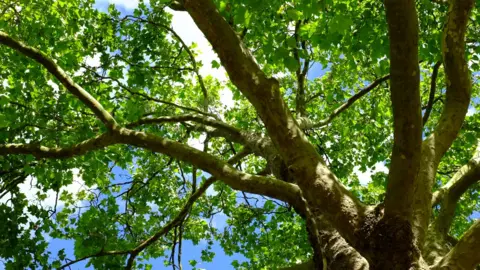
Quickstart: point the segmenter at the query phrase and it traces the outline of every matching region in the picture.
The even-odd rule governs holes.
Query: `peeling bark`
[[[432,270],[436,269],[463,270],[473,270],[476,266],[480,264],[480,220],[477,220],[470,228],[462,237],[452,250],[440,261],[436,265],[431,268]]]
[[[184,6],[217,53],[231,80],[253,105],[260,116],[274,145],[302,190],[305,197],[313,210],[322,209],[327,219],[335,225],[341,235],[353,243],[357,240],[353,232],[360,222],[364,206],[341,185],[333,174],[323,163],[315,148],[310,144],[288,109],[279,90],[279,84],[275,79],[267,78],[243,43],[225,20],[218,12],[212,0],[185,0]]]
[[[432,207],[438,204],[443,200],[445,196],[460,196],[471,186],[480,180],[480,145],[479,143],[472,158],[466,165],[462,166],[448,182],[442,187],[433,194],[431,203]]]
[[[340,234],[320,215],[316,217],[316,222],[318,230],[318,233],[324,254],[327,269],[332,270],[348,269],[355,270],[366,270],[370,269],[367,261],[360,253],[350,246]]]
[[[479,144],[472,159],[457,172],[447,184],[434,193],[432,200],[432,207],[440,203],[440,210],[438,215],[434,221],[430,224],[425,242],[424,253],[426,254],[425,258],[429,264],[436,264],[456,243],[452,243],[448,234],[455,215],[455,210],[460,198],[472,185],[480,180],[480,146]]]
[[[432,188],[439,163],[441,159],[456,138],[465,118],[470,100],[471,90],[471,81],[470,74],[465,57],[465,37],[469,16],[474,4],[474,0],[451,0],[449,9],[443,34],[442,46],[443,62],[447,81],[446,100],[441,117],[434,131],[422,144],[422,150],[421,169],[418,176],[419,180],[414,193],[414,232],[419,245],[423,246],[426,231],[430,219],[431,209]]]

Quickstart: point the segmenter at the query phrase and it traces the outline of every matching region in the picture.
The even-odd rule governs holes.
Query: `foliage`
[[[124,126],[144,118],[194,114],[225,122],[239,130],[266,135],[265,127],[254,108],[232,83],[220,81],[211,76],[202,77],[198,70],[203,66],[221,67],[219,62],[202,63],[195,59],[201,52],[192,44],[185,44],[171,28],[172,16],[168,1],[152,0],[147,4],[142,1],[129,17],[111,5],[106,13],[95,9],[93,0],[17,0],[0,2],[0,30],[49,56]],[[52,255],[47,249],[49,237],[74,241],[74,251],[76,259],[110,250],[130,250],[174,219],[192,194],[209,178],[209,174],[186,162],[130,145],[118,144],[67,159],[43,159],[30,155],[0,155],[0,208],[1,256],[7,269],[59,267],[67,262],[64,251]],[[315,123],[324,119],[356,93],[389,72],[387,25],[382,1],[246,0],[242,1],[216,0],[215,4],[221,14],[238,34],[266,73],[279,79],[284,100],[293,113]],[[170,257],[182,240],[208,244],[199,252],[203,261],[216,260],[210,248],[216,240],[228,255],[240,253],[248,259],[244,262],[232,261],[234,269],[271,269],[310,259],[312,252],[303,218],[286,202],[237,190],[218,180],[193,206],[179,224],[137,256],[137,269],[151,269],[148,259],[164,258],[166,264],[179,263]],[[0,144],[25,143],[50,147],[67,147],[106,132],[105,126],[81,101],[66,90],[60,81],[38,63],[5,46],[0,46]],[[365,204],[380,204],[385,196],[387,173],[374,173],[370,183],[362,185],[355,173],[369,171],[382,164],[389,166],[393,139],[393,118],[387,79],[324,126],[306,129],[305,133],[340,181]],[[195,121],[166,121],[160,124],[142,125],[134,128],[182,143],[200,140],[206,147],[202,150],[225,161],[242,151],[245,145]],[[441,59],[441,33],[448,6],[429,0],[415,1],[420,19],[421,101],[426,110],[434,64]],[[480,115],[468,115],[459,135],[440,163],[434,190],[444,185],[460,167],[470,160],[477,144]],[[463,195],[456,210],[450,235],[459,237],[471,226],[471,214],[479,211],[480,187],[478,182]],[[478,8],[473,11],[467,34],[467,52],[471,71],[479,71],[480,39]],[[434,130],[442,111],[446,85],[444,70],[440,67],[435,100],[422,136],[426,137]],[[94,256],[88,260],[96,269],[120,269],[127,261],[127,253],[111,256]],[[257,155],[249,155],[235,166],[248,174],[260,174],[271,161]],[[477,107],[480,90],[478,72],[473,74],[472,106]],[[309,71],[305,84],[303,101],[298,99],[298,72]],[[223,107],[220,94],[225,88],[233,93],[234,107]],[[27,185],[30,180],[38,191],[32,200],[18,184]],[[216,215],[224,215],[227,219],[225,228],[217,228],[210,221]],[[45,198],[56,196],[55,205],[45,205]],[[89,65],[92,59],[99,59],[98,66]],[[81,186],[75,190],[68,189],[79,182]],[[298,105],[299,101],[305,103],[304,112]],[[195,269],[197,262],[193,261],[189,264]]]

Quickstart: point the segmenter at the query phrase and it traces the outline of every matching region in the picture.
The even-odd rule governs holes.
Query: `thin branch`
[[[170,258],[169,260],[172,265],[172,270],[176,270],[177,268],[176,264],[174,259],[177,242],[177,232],[178,226],[176,226],[172,229],[174,229],[173,241],[171,249],[171,253]],[[129,270],[131,269],[127,269],[125,270]]]
[[[126,251],[101,251],[97,253],[90,255],[85,256],[75,260],[71,261],[66,264],[65,264],[58,268],[59,270],[64,269],[74,264],[87,259],[101,257],[105,256],[120,255],[125,255],[130,253],[132,251],[128,250],[124,250]]]
[[[206,88],[202,77],[199,71],[195,57],[193,53],[181,37],[177,34],[175,30],[168,26],[163,24],[142,18],[130,15],[126,15],[124,19],[133,19],[133,21],[138,21],[150,24],[154,26],[162,28],[166,30],[172,34],[182,45],[185,50],[189,56],[199,83],[204,97],[204,111],[207,112],[208,110],[208,92]]]
[[[295,46],[293,49],[293,54],[296,61],[298,65],[296,72],[297,82],[296,105],[296,112],[299,117],[303,116],[305,113],[305,104],[306,106],[305,97],[305,79],[307,71],[308,63],[308,59],[303,60],[305,61],[304,69],[302,70],[301,60],[299,54],[299,43],[302,43],[305,48],[305,43],[300,41],[299,33],[302,22],[301,20],[298,20],[295,25],[295,30],[294,34],[295,42]]]
[[[10,193],[12,193],[13,189],[16,187],[26,179],[27,175],[23,173],[20,174],[12,178],[8,183],[4,183],[0,189],[0,200],[5,196]]]
[[[443,97],[441,96],[436,97],[433,101],[433,103],[432,108],[434,104],[439,101],[443,103]],[[427,109],[428,105],[429,104],[422,106],[422,110],[423,110]]]
[[[188,212],[186,216],[184,219],[180,224],[179,226],[178,243],[178,249],[177,258],[178,266],[179,270],[182,270],[182,265],[181,261],[182,253],[182,249],[183,233],[184,229],[183,227],[186,219],[187,221],[188,217]]]
[[[80,86],[73,81],[65,72],[62,68],[57,65],[54,60],[50,58],[43,52],[27,45],[14,39],[4,32],[0,31],[0,44],[3,44],[15,50],[36,61],[43,66],[54,76],[75,96],[91,109],[95,114],[109,129],[113,129],[117,127],[117,124],[115,120],[103,107],[99,102]]]
[[[431,77],[431,81],[430,88],[429,98],[425,112],[423,116],[423,126],[425,126],[426,122],[427,122],[434,104],[435,99],[436,85],[437,78],[439,69],[441,65],[441,61],[439,61],[435,63]]]
[[[211,119],[204,116],[191,114],[189,115],[167,116],[157,117],[148,117],[142,118],[137,121],[127,124],[126,127],[133,128],[138,126],[151,124],[170,123],[175,123],[182,122],[191,121],[206,125],[224,130],[230,133],[240,135],[242,131],[224,122],[216,120]]]
[[[88,69],[95,76],[101,79],[108,79],[117,83],[120,87],[128,92],[132,95],[137,95],[142,97],[146,100],[152,101],[163,104],[173,106],[186,111],[190,111],[209,116],[216,118],[217,117],[213,114],[199,110],[199,109],[188,107],[181,105],[168,101],[153,97],[144,93],[139,92],[132,89],[121,82],[117,79],[106,76],[103,76],[93,71],[87,67],[84,68]]]
[[[317,122],[318,123],[310,123],[306,122],[302,127],[304,129],[317,128],[325,126],[332,122],[334,118],[354,104],[355,100],[356,101],[374,89],[383,82],[389,79],[391,75],[386,75],[376,80],[366,87],[355,94],[351,97],[343,104],[333,111],[327,118]]]
[[[194,193],[190,197],[182,209],[177,216],[163,227],[155,234],[151,237],[144,241],[136,247],[132,249],[128,250],[120,251],[105,251],[101,250],[100,252],[77,259],[70,262],[62,266],[58,269],[63,269],[72,265],[78,262],[91,258],[114,255],[124,255],[131,254],[127,262],[126,269],[131,269],[133,266],[134,260],[139,253],[147,247],[152,244],[161,237],[167,233],[181,222],[185,216],[189,211],[195,202],[208,188],[211,185],[216,181],[216,178],[212,177],[205,181],[201,187]],[[228,162],[232,164],[239,162],[243,158],[249,154],[248,150],[245,150],[230,158]]]
[[[197,199],[204,194],[209,187],[217,180],[215,177],[210,177],[199,187],[197,191],[192,194],[176,217],[170,221],[151,237],[145,240],[133,249],[127,262],[127,270],[129,266],[131,267],[137,255],[146,248],[152,244],[167,233],[173,228],[179,225],[184,219]],[[228,162],[229,164],[233,164],[238,162],[249,153],[247,151],[243,151],[232,157]]]

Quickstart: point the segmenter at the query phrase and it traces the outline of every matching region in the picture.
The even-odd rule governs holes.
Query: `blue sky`
[[[216,254],[212,263],[202,262],[200,258],[202,249],[207,246],[201,242],[197,247],[190,240],[182,241],[182,263],[183,269],[192,269],[188,262],[195,259],[198,262],[196,267],[202,269],[234,269],[231,265],[232,260],[245,261],[245,257],[239,254],[235,254],[231,256],[226,255],[223,250],[216,241],[212,247],[212,251]],[[211,67],[209,63],[216,57],[202,38],[203,37],[198,30],[194,32],[182,31],[178,32],[187,43],[196,42],[199,48],[204,50],[203,61],[207,63],[203,66]],[[110,3],[114,3],[119,11],[124,15],[131,14],[139,1],[131,0],[96,0],[95,7],[100,10],[106,11]],[[73,253],[73,241],[67,240],[51,239],[49,249],[53,254],[57,254],[60,249],[65,248],[67,258],[74,258]],[[159,258],[148,262],[152,264],[153,269],[172,269],[171,265],[165,268],[164,263],[165,258]],[[122,176],[129,174],[117,167],[113,171],[115,174],[114,182],[122,182],[126,181]],[[217,78],[225,80],[227,76],[220,74],[224,71],[206,69],[200,71],[205,74],[215,74]],[[214,221],[217,227],[223,227],[226,220],[226,216],[216,215]],[[73,265],[70,269],[86,269],[86,261]],[[177,19],[184,22],[186,18]],[[232,98],[227,94],[227,98]],[[184,16],[182,13],[178,16]],[[90,61],[96,61],[94,58]],[[94,65],[97,63],[91,63]]]
[[[201,250],[207,247],[203,241],[196,246],[189,240],[184,240],[182,243],[182,263],[183,269],[193,269],[189,264],[190,260],[197,260],[197,269],[234,269],[231,265],[232,260],[237,260],[240,262],[247,260],[242,255],[236,254],[229,256],[225,254],[219,244],[215,242],[211,249],[216,255],[212,263],[201,262]],[[67,257],[71,259],[76,257],[73,254],[73,246],[74,242],[71,240],[51,239],[48,250],[52,252],[53,256],[57,254],[59,250],[64,249]],[[127,177],[129,172],[118,167],[114,167],[112,171],[116,177],[112,180],[112,184],[131,180]],[[172,269],[171,265],[167,267],[163,265],[166,258],[163,257],[152,260],[147,262],[153,265],[153,269]],[[223,228],[226,223],[226,216],[216,215],[214,219],[214,223],[217,228]],[[79,262],[71,266],[71,269],[94,269],[92,268],[86,268],[87,260],[85,261]],[[122,208],[124,204],[119,197],[118,201],[118,205]],[[123,211],[123,209],[119,209],[119,211]]]
[[[237,260],[240,262],[247,260],[242,254],[235,254],[232,256],[227,256],[217,241],[213,243],[212,250],[216,254],[212,262],[202,262],[200,258],[202,249],[203,249],[207,246],[201,242],[196,246],[189,240],[184,240],[182,246],[182,263],[183,269],[192,269],[188,262],[191,260],[195,260],[198,262],[196,267],[202,269],[226,269],[224,270],[234,269],[231,265],[232,260]],[[73,241],[69,240],[53,239],[50,242],[49,250],[53,254],[57,254],[59,250],[64,249],[67,256],[67,258],[76,258],[73,254]],[[130,173],[118,167],[115,167],[112,172],[116,175],[112,183],[118,183],[127,181],[129,180],[124,177]],[[326,72],[325,71],[320,64],[315,64],[309,73],[309,79],[313,79],[322,75]],[[153,269],[172,269],[172,266],[164,267],[164,262],[165,258],[159,258],[157,259],[147,261],[153,265]],[[227,217],[224,215],[216,215],[213,220],[214,223],[217,228],[222,228],[225,226]],[[87,261],[75,263],[71,268],[73,270],[92,269],[94,268],[86,268]],[[123,12],[122,7],[118,8]],[[119,205],[123,205],[123,203],[119,203]]]

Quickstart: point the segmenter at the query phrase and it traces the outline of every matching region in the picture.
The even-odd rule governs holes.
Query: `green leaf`
[[[347,16],[340,14],[336,14],[338,15],[335,15],[330,24],[331,29],[334,33],[335,32],[342,34],[348,30],[349,30],[351,25],[352,25],[352,20]]]
[[[217,62],[219,61],[214,60],[213,59],[211,63],[212,67],[212,68],[216,69],[220,68],[220,63]]]
[[[289,16],[289,19],[293,20],[297,21],[295,20],[299,20],[301,19],[303,15],[302,12],[299,11],[294,9],[289,9],[286,11],[288,18]]]

